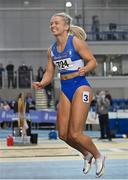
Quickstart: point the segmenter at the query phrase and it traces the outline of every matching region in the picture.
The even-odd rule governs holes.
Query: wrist
[[[40,85],[43,89],[44,85],[44,82],[42,81],[40,81]]]
[[[84,66],[83,69],[84,69],[84,73],[87,74],[88,72],[88,70],[86,66]]]

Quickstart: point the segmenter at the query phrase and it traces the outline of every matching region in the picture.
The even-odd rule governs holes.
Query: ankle
[[[103,159],[105,156],[101,154],[100,155],[100,156],[95,159]]]
[[[89,159],[94,156],[89,152],[87,153],[89,154],[84,155],[84,159]]]
[[[95,157],[95,159],[98,159],[102,157],[104,155],[101,154],[97,154]]]

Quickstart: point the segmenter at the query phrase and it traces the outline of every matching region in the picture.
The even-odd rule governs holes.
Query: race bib
[[[71,64],[71,62],[72,62],[70,58],[65,58],[67,59],[63,59],[55,61],[55,63],[59,70],[65,70],[69,68]]]
[[[89,91],[84,91],[83,94],[83,102],[85,103],[89,103]]]

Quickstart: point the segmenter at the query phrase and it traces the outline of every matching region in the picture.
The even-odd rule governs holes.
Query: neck
[[[63,36],[59,36],[56,38],[57,42],[57,49],[60,51],[64,50],[65,47],[67,42],[68,36],[68,34],[64,34]]]
[[[57,36],[56,38],[57,42],[61,42],[59,43],[63,42],[62,43],[67,40],[68,36],[68,34],[66,32],[65,34]]]

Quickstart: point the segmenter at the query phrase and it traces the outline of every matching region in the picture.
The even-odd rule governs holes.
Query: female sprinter
[[[69,145],[82,153],[84,157],[84,166],[83,171],[86,175],[88,173],[91,167],[93,158],[95,159],[96,167],[96,177],[99,177],[103,175],[105,158],[98,150],[92,141],[92,139],[86,135],[83,134],[83,131],[87,117],[91,101],[93,97],[93,93],[89,83],[86,78],[85,75],[96,68],[97,64],[96,60],[89,50],[87,45],[85,41],[86,35],[83,29],[77,26],[72,26],[72,18],[68,14],[64,13],[58,13],[53,15],[50,22],[50,28],[52,33],[56,40],[56,41],[48,50],[48,61],[46,71],[41,81],[39,82],[34,82],[33,85],[34,88],[39,89],[43,88],[50,83],[54,75],[55,65],[59,69],[60,75],[61,89],[60,98],[58,106],[58,114],[57,123],[58,127],[59,137]],[[87,63],[84,67],[84,60]]]

